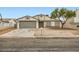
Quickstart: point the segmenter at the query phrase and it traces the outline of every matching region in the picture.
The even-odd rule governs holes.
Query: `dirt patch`
[[[71,32],[75,35],[79,35],[79,30],[76,30]]]
[[[54,30],[52,29],[57,30],[77,30],[73,28],[68,28],[64,27],[63,29],[59,27],[55,27],[57,26],[53,27],[49,27],[47,28]]]
[[[5,28],[1,28],[0,31],[0,35],[4,34],[5,33],[9,32],[13,30],[15,30],[15,28],[11,27],[7,27]]]

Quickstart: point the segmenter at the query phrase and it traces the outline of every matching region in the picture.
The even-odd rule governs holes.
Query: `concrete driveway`
[[[4,34],[0,36],[1,37],[33,37],[34,33],[33,31],[29,31],[29,29],[17,29],[15,30],[14,30],[10,32]]]

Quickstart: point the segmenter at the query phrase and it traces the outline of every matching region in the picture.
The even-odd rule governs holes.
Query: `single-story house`
[[[17,28],[42,28],[40,27],[45,28],[51,26],[60,26],[60,22],[57,20],[51,19],[48,15],[40,14],[39,15],[31,16],[27,16],[21,17],[17,19]]]

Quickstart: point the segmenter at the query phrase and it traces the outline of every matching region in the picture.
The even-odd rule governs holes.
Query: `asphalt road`
[[[74,52],[79,51],[79,38],[63,38],[65,37],[59,38],[58,37],[52,38],[46,38],[42,37],[38,38],[39,37],[35,38],[30,38],[32,37],[28,38],[0,38],[0,52],[51,52],[49,51],[54,52],[54,51],[63,52]]]

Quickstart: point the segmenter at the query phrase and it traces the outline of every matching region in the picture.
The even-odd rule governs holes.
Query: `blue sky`
[[[58,7],[0,7],[0,13],[1,13],[3,18],[17,18],[27,15],[33,16],[39,14],[46,14],[50,15],[51,11],[55,9],[56,8]],[[79,9],[78,7],[66,7],[67,9],[74,10]]]

